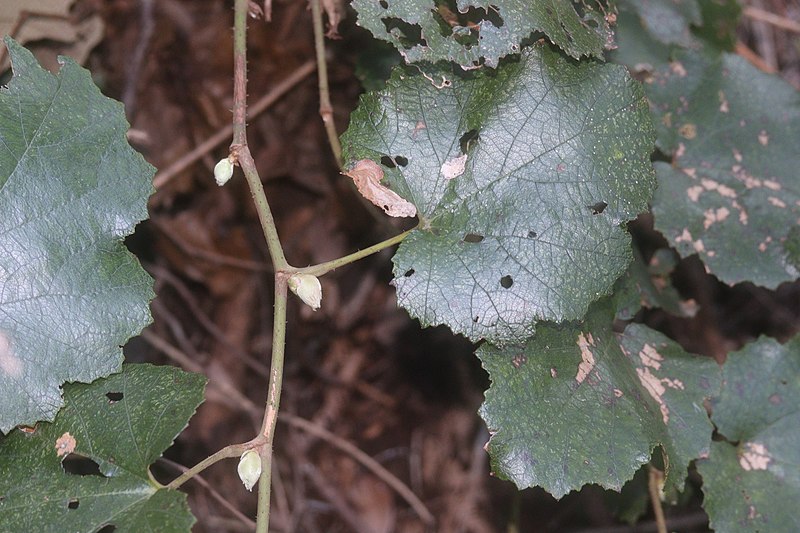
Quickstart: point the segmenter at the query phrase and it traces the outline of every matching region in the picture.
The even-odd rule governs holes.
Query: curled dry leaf
[[[370,159],[364,159],[358,161],[352,169],[343,173],[353,179],[360,194],[377,206],[382,208],[390,217],[411,217],[416,216],[416,207],[393,191],[379,183],[385,174],[379,165]]]
[[[328,17],[329,27],[326,36],[330,38],[339,38],[338,29],[339,24],[344,17],[345,13],[345,6],[343,0],[322,0],[322,6]]]

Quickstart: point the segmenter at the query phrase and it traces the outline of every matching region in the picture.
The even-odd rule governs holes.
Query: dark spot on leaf
[[[467,154],[470,149],[477,143],[479,137],[478,130],[473,129],[466,132],[461,136],[459,140],[459,144],[462,154]]]
[[[84,476],[94,476],[105,477],[101,472],[98,464],[90,458],[84,457],[74,453],[69,453],[62,461],[62,467],[65,473],[73,475]]]
[[[513,280],[511,276],[509,275],[505,275],[500,279],[500,283],[503,288],[508,289],[513,285]]]
[[[69,501],[67,505],[68,509],[69,509],[73,510],[78,508],[80,503],[78,499],[76,498],[69,500]]]
[[[413,268],[408,270],[403,274],[404,276],[405,277],[411,277],[415,272],[415,270]]]
[[[110,392],[106,393],[106,395],[110,403],[115,403],[123,399],[124,395],[120,392]]]
[[[535,231],[531,230],[530,230],[527,235],[528,238],[535,239],[538,235]]]
[[[480,317],[476,315],[477,316],[473,317],[473,322],[476,323],[478,322]]]
[[[479,243],[484,240],[484,236],[479,234],[472,233],[468,233],[464,236],[463,241],[469,243]]]
[[[388,9],[388,3],[385,1],[387,0],[380,0],[379,5],[384,9]]]
[[[593,215],[597,215],[603,213],[603,212],[606,208],[609,205],[605,202],[600,201],[592,205],[587,206],[591,211]]]
[[[396,164],[402,167],[403,167],[407,166],[409,161],[406,157],[399,155],[394,157],[394,160]]]
[[[397,164],[395,160],[391,157],[387,155],[383,155],[380,159],[381,164],[386,167],[389,168],[396,168]]]

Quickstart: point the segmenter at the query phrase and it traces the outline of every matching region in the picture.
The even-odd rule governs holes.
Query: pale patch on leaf
[[[771,456],[766,448],[763,444],[751,442],[748,442],[743,445],[739,459],[739,463],[742,468],[747,471],[756,470],[766,470],[771,460]]]
[[[714,223],[723,221],[729,216],[730,212],[727,208],[721,207],[716,209],[710,208],[704,212],[704,220],[703,224],[705,229],[708,229]]]
[[[685,388],[683,382],[677,379],[661,378],[657,377],[650,369],[657,370],[661,368],[661,361],[663,361],[663,356],[651,345],[645,344],[639,353],[639,357],[645,368],[637,368],[636,372],[642,385],[658,404],[662,415],[662,419],[665,425],[669,422],[670,411],[663,397],[667,388],[679,389],[683,390]]]
[[[787,207],[786,203],[780,199],[776,197],[769,197],[768,200],[770,204],[774,206],[782,209]]]
[[[663,358],[659,352],[652,346],[648,344],[645,344],[639,354],[640,359],[644,366],[653,368],[654,369],[660,369]]]
[[[14,353],[10,339],[4,331],[0,331],[0,371],[13,378],[17,378],[21,376],[22,372],[22,363],[18,356]]]
[[[66,432],[57,439],[55,444],[56,452],[58,457],[63,457],[72,453],[75,449],[77,444],[76,439],[68,432]]]
[[[375,205],[382,208],[390,217],[416,217],[416,209],[414,205],[401,197],[395,192],[380,183],[384,175],[382,168],[372,160],[364,159],[357,162],[353,168],[343,173],[352,178],[360,194]]]
[[[460,156],[452,158],[443,163],[441,167],[441,173],[446,180],[450,180],[464,173],[467,158],[467,154],[463,154]]]
[[[577,374],[575,379],[578,383],[582,383],[595,366],[595,360],[594,355],[591,349],[594,345],[594,340],[590,332],[584,335],[584,333],[580,333],[577,340],[581,353],[582,362],[579,364]]]

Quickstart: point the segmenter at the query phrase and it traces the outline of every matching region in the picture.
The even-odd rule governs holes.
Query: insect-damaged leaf
[[[122,345],[150,321],[148,303],[152,296],[152,281],[121,242],[147,214],[146,203],[152,187],[153,168],[127,144],[125,133],[128,127],[120,104],[101,95],[88,72],[66,58],[57,77],[43,70],[27,50],[7,39],[14,75],[7,88],[0,90],[0,431],[5,432],[18,424],[52,419],[62,403],[58,386],[67,381],[90,381],[121,369]]]
[[[174,368],[137,365],[124,365],[122,373],[87,384],[67,384],[64,389],[65,405],[52,423],[42,422],[29,431],[15,430],[0,441],[0,531],[92,533],[111,526],[116,533],[139,533],[145,531],[164,533],[188,533],[194,520],[188,508],[185,494],[160,488],[151,480],[148,468],[174,440],[202,401],[205,377]]]
[[[500,58],[520,51],[522,41],[530,37],[533,32],[541,32],[572,57],[601,56],[605,47],[613,44],[613,34],[604,7],[592,2],[580,2],[580,16],[573,2],[565,1],[495,0],[459,0],[451,2],[428,0],[354,0],[352,4],[358,14],[358,24],[366,28],[376,37],[391,42],[409,62],[425,61],[433,63],[442,60],[455,61],[464,68],[472,68],[484,61],[487,66],[496,66]]]
[[[466,79],[454,78],[450,87],[438,89],[414,69],[396,69],[384,90],[364,95],[342,140],[346,161],[401,161],[405,164],[386,164],[385,178],[392,190],[415,205],[422,225],[402,243],[394,259],[398,302],[425,325],[444,324],[474,340],[486,338],[496,343],[520,342],[532,334],[534,321],[576,319],[584,314],[590,303],[608,291],[630,261],[630,238],[621,225],[646,209],[654,182],[650,160],[653,130],[640,87],[621,67],[590,62],[573,63],[547,47],[537,46],[494,71],[473,72]]]
[[[728,356],[723,368],[723,387],[719,399],[712,406],[712,418],[724,440],[713,442],[709,458],[697,462],[697,467],[703,478],[704,505],[713,528],[720,532],[800,531],[800,517],[797,512],[797,504],[800,500],[800,382],[800,336],[783,345],[765,337]]]
[[[646,88],[657,122],[659,148],[673,157],[673,164],[657,163],[659,186],[653,202],[655,225],[684,257],[697,253],[713,274],[729,284],[748,281],[771,288],[800,277],[800,190],[797,186],[800,163],[800,96],[790,85],[776,77],[761,73],[738,56],[727,54],[708,56],[693,52],[679,53],[669,67],[655,73]]]
[[[491,456],[493,470],[500,476],[511,480],[520,488],[540,486],[558,498],[589,483],[619,490],[649,458],[655,446],[661,446],[667,468],[666,486],[670,492],[682,489],[689,462],[708,453],[713,428],[703,408],[704,399],[715,394],[719,387],[720,371],[713,359],[688,354],[665,336],[642,325],[632,324],[619,336],[612,331],[614,310],[610,300],[604,300],[593,305],[583,324],[566,326],[540,325],[534,338],[523,346],[500,349],[484,344],[476,352],[493,381],[480,412],[492,434],[487,448]]]
[[[384,175],[382,168],[372,160],[360,160],[350,169],[343,173],[352,178],[360,194],[375,205],[383,209],[390,217],[415,217],[416,209],[413,204],[402,198],[396,193],[380,183]]]

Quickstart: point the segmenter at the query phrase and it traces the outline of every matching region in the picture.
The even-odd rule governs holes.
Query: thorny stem
[[[324,35],[322,11],[320,4],[320,0],[311,0],[312,14],[315,42],[320,98],[320,105],[319,112],[324,124],[329,142],[339,168],[343,168],[342,152],[335,126],[333,118],[333,110],[330,98],[326,58],[324,43]]]
[[[267,399],[260,433],[248,443],[227,446],[186,471],[166,486],[171,489],[176,489],[189,479],[215,463],[227,458],[240,456],[247,450],[256,448],[261,459],[262,471],[259,481],[256,533],[268,533],[269,521],[273,443],[281,395],[286,334],[286,313],[289,277],[296,272],[310,273],[318,276],[372,254],[400,242],[413,230],[409,230],[375,245],[341,258],[305,268],[295,268],[288,264],[283,251],[272,214],[258,173],[247,143],[246,134],[246,29],[249,0],[236,0],[234,19],[234,74],[233,141],[231,145],[231,158],[241,166],[252,195],[275,269],[275,289],[271,365]],[[321,97],[320,112],[323,118],[332,148],[341,168],[341,150],[332,120],[332,110],[329,97],[322,30],[322,19],[319,0],[312,0],[316,38]]]
[[[233,141],[232,146],[247,146],[246,129],[246,113],[247,109],[246,96],[247,87],[246,42],[248,6],[250,0],[236,0],[234,16],[234,69],[233,114]]]
[[[247,181],[267,243],[270,255],[276,272],[291,268],[284,255],[273,217],[266,197],[262,183],[247,145],[238,146],[238,160]]]
[[[276,271],[275,278],[275,290],[271,368],[268,396],[260,436],[266,439],[260,450],[262,472],[259,482],[257,520],[257,533],[266,533],[268,529],[270,502],[273,441],[281,396],[286,332],[287,282],[288,275]]]
[[[326,262],[304,268],[297,269],[297,272],[319,276],[323,275],[335,269],[359,260],[384,249],[401,242],[412,232],[417,228],[415,227],[395,236],[378,243],[369,247],[340,258]]]

